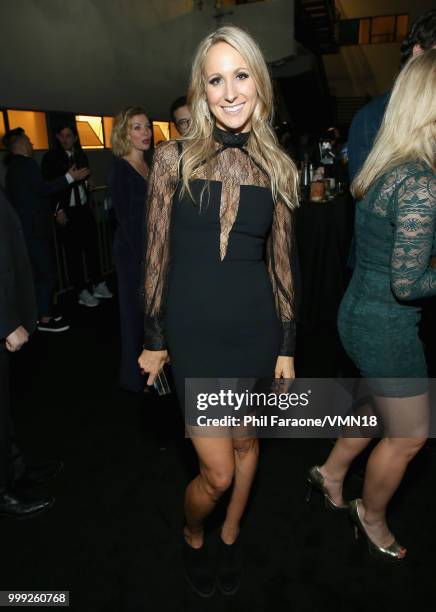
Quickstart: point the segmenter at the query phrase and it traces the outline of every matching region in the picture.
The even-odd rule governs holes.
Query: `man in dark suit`
[[[7,195],[20,217],[33,271],[36,290],[39,320],[38,321],[38,330],[55,332],[64,331],[69,327],[66,322],[52,317],[52,301],[56,280],[55,258],[53,248],[53,213],[49,196],[66,188],[69,184],[82,179],[89,174],[89,170],[72,167],[63,175],[52,181],[47,181],[43,179],[39,166],[33,158],[33,146],[22,128],[17,128],[6,133],[2,140],[10,153],[5,183]]]
[[[352,181],[363,165],[373,146],[376,135],[381,125],[391,92],[389,91],[376,97],[358,111],[354,117],[350,128],[348,142],[349,172]],[[412,24],[407,35],[401,44],[401,68],[405,65],[410,58],[436,46],[436,10],[430,10],[416,19]]]
[[[0,516],[23,518],[33,516],[50,508],[55,500],[50,497],[35,499],[23,499],[17,492],[17,485],[31,485],[47,481],[58,473],[63,465],[59,462],[44,465],[34,470],[27,468],[20,451],[13,439],[13,427],[10,412],[9,377],[10,354],[20,350],[36,327],[36,306],[33,279],[21,225],[18,217],[0,189]]]
[[[58,209],[56,218],[57,224],[57,235],[65,250],[69,279],[77,293],[79,304],[88,307],[97,307],[100,299],[110,299],[112,294],[101,277],[98,249],[98,236],[97,225],[90,204],[88,181],[81,180],[65,186],[61,192],[57,194],[54,202]],[[60,124],[55,131],[55,146],[43,156],[41,167],[44,177],[48,180],[55,180],[69,172],[73,164],[78,168],[88,167],[88,159],[80,144],[76,127],[66,124]],[[83,263],[83,254],[86,262],[86,277]]]

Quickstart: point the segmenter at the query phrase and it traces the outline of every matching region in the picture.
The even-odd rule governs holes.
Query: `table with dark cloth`
[[[327,377],[336,376],[344,367],[349,367],[338,338],[336,321],[339,306],[351,274],[347,264],[353,232],[355,205],[350,193],[339,195],[332,201],[320,202],[303,201],[296,213],[296,233],[299,255],[301,292],[298,325],[296,364],[298,376],[310,377]]]

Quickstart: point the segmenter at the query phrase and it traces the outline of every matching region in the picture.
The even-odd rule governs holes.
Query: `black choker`
[[[223,145],[223,148],[243,148],[248,141],[251,132],[235,133],[223,130],[215,126],[214,129],[214,137],[217,141]]]

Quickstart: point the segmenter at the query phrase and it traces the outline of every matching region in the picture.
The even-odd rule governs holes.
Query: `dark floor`
[[[309,505],[305,501],[305,470],[324,458],[329,448],[329,440],[264,440],[257,479],[243,529],[247,568],[239,594],[229,599],[218,595],[209,600],[201,600],[185,588],[180,557],[184,487],[196,467],[189,442],[184,439],[180,416],[172,400],[140,399],[116,390],[118,331],[116,303],[112,301],[92,310],[75,307],[71,309],[72,330],[62,335],[35,335],[30,344],[14,358],[15,418],[23,446],[32,459],[63,458],[66,468],[54,483],[39,490],[56,495],[55,508],[38,518],[25,521],[1,520],[1,558],[0,589],[70,590],[71,609],[83,612],[132,612],[150,610],[163,612],[292,610],[296,612],[323,611],[394,611],[413,608],[424,612],[434,609],[435,585],[435,459],[424,451],[411,467],[407,479],[391,506],[391,522],[394,533],[409,549],[408,559],[398,565],[377,563],[362,544],[355,544],[348,518],[326,511],[317,495]],[[351,475],[346,488],[347,497],[356,497],[361,491],[360,478]],[[211,522],[211,527],[219,525],[219,511]]]

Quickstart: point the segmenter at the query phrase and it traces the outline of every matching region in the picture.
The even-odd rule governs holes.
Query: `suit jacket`
[[[354,117],[350,128],[348,141],[349,177],[351,182],[363,165],[373,146],[376,135],[381,125],[391,92],[390,91],[375,98],[361,109],[358,112]]]
[[[22,324],[30,334],[34,331],[36,326],[37,312],[32,272],[20,221],[18,216],[0,189],[0,351],[6,350],[4,346],[5,338]]]
[[[71,166],[71,161],[67,153],[62,149],[54,149],[47,152],[42,159],[41,167],[42,173],[45,179],[50,181],[66,174]],[[76,195],[76,202],[80,202],[79,184],[86,190],[88,196],[86,185],[86,180],[67,185],[62,191],[52,198],[52,203],[62,209],[68,215],[68,210],[70,206],[71,196],[73,190]],[[88,159],[84,151],[74,152],[74,162],[78,168],[89,167]]]
[[[21,220],[25,236],[41,238],[51,238],[53,234],[53,208],[49,196],[66,188],[68,182],[64,175],[53,181],[44,181],[40,168],[34,159],[21,155],[13,155],[7,169],[5,184],[7,196],[15,208]]]

